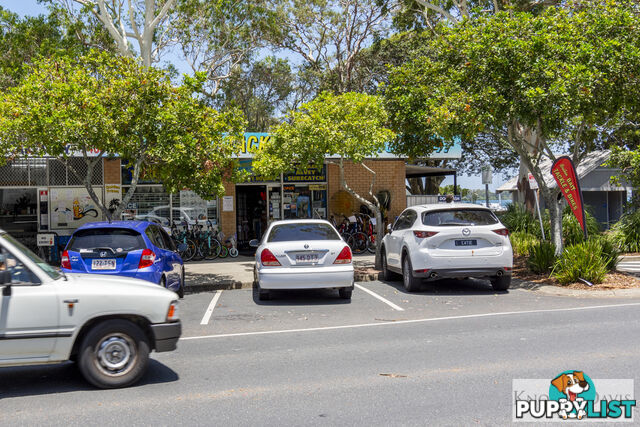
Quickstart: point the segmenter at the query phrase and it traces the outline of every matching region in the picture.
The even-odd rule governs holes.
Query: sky
[[[47,8],[36,0],[0,0],[0,5],[22,16],[35,16],[47,12]],[[471,176],[461,175],[457,179],[458,185],[464,188],[475,189],[484,188],[480,175]],[[165,59],[171,61],[180,72],[188,72],[190,69],[186,63],[177,55],[167,55]],[[509,176],[503,176],[495,170],[493,173],[493,183],[489,185],[489,189],[493,191],[509,179]],[[447,177],[441,185],[453,185],[453,177]]]

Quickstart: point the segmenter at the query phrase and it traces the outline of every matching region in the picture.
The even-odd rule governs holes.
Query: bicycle
[[[341,236],[349,246],[354,254],[363,254],[367,249],[368,243],[368,238],[366,234],[362,232],[362,221],[356,216],[360,214],[355,214],[350,217],[343,216],[343,220],[338,229],[338,231]],[[333,221],[335,221],[332,216]]]
[[[198,249],[205,259],[210,260],[217,258],[220,254],[222,250],[222,246],[219,240],[215,237],[215,233],[213,225],[210,220],[207,220],[207,229],[203,231],[201,226],[198,235],[199,242],[198,245]]]
[[[184,230],[179,230],[174,221],[171,225],[171,236],[174,240],[178,249],[178,252],[182,259],[186,262],[190,261],[194,257],[196,250],[195,244],[189,237],[188,223],[185,221],[183,222]]]

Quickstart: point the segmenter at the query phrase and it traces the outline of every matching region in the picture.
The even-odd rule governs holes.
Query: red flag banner
[[[562,156],[555,160],[552,166],[551,171],[557,183],[559,188],[567,201],[573,213],[577,219],[584,232],[585,239],[587,238],[587,234],[583,201],[582,194],[574,165],[571,159],[567,156]]]

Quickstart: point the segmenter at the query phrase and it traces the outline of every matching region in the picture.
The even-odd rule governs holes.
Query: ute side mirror
[[[259,247],[259,241],[256,239],[252,239],[251,241],[250,239],[249,245],[250,247],[255,248]]]

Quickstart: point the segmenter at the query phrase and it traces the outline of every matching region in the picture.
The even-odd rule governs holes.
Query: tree
[[[277,117],[285,108],[287,101],[294,90],[295,75],[293,74],[288,60],[270,56],[256,62],[248,62],[245,69],[237,68],[227,80],[223,82],[216,103],[221,108],[232,105],[236,106],[242,110],[247,121],[247,129],[254,132],[267,132],[271,126],[277,124]]]
[[[271,141],[262,146],[254,161],[255,169],[258,174],[273,176],[290,170],[298,164],[321,166],[327,156],[339,166],[341,186],[355,198],[374,212],[376,220],[376,266],[380,267],[380,252],[382,238],[384,234],[380,203],[373,191],[377,174],[363,163],[365,158],[375,156],[384,149],[385,143],[394,137],[394,133],[385,127],[387,116],[380,98],[376,96],[349,92],[341,95],[334,95],[328,92],[324,92],[311,102],[302,105],[298,111],[291,112],[283,123],[273,129]],[[350,161],[361,164],[372,176],[368,195],[369,199],[353,190],[346,181],[344,171],[344,161]]]
[[[638,76],[636,71],[640,63],[640,53],[637,42],[640,29],[638,17],[631,7],[612,5],[597,5],[574,11],[547,9],[539,15],[523,12],[501,12],[492,16],[465,21],[453,28],[439,27],[440,35],[432,40],[428,53],[394,70],[385,91],[386,105],[396,131],[414,135],[438,135],[446,139],[459,137],[470,146],[480,143],[478,137],[486,137],[514,150],[538,181],[552,220],[552,237],[558,254],[562,249],[562,212],[559,203],[559,189],[547,187],[539,165],[543,158],[556,159],[556,151],[570,151],[576,165],[609,130],[618,126],[625,110],[637,108]],[[420,141],[407,138],[400,141],[397,147],[400,151],[421,151]]]
[[[322,83],[318,90],[330,90],[336,93],[342,93],[354,90],[353,83],[357,54],[375,40],[384,37],[388,31],[391,1],[387,0],[287,0],[281,2],[277,19],[279,32],[274,35],[274,42],[277,47],[283,48],[300,55],[309,70],[315,73]]]
[[[182,86],[174,87],[165,72],[139,65],[139,61],[102,52],[93,51],[77,58],[64,57],[39,60],[18,86],[5,91],[0,99],[0,147],[5,154],[4,162],[23,156],[55,157],[65,161],[73,150],[80,153],[87,167],[86,175],[70,167],[71,172],[83,182],[91,198],[107,219],[117,218],[132,196],[143,171],[146,177],[162,181],[167,191],[175,192],[188,187],[207,200],[223,191],[223,176],[231,177],[235,165],[229,157],[240,148],[244,123],[241,113],[231,110],[223,114],[205,106],[192,96],[203,82],[187,78]],[[132,166],[132,182],[119,207],[112,212],[101,202],[91,184],[93,169],[100,160],[115,155]]]

